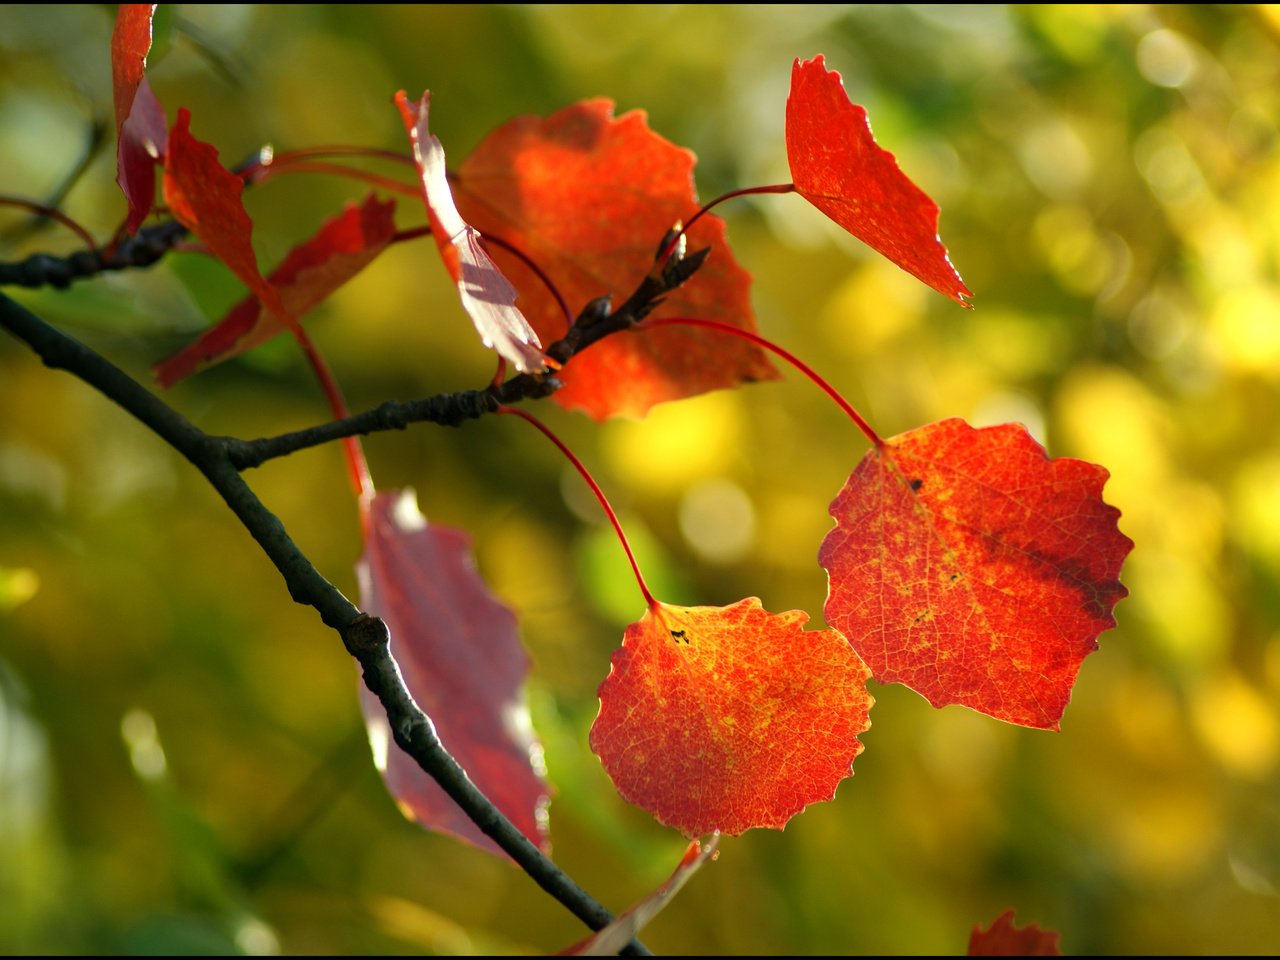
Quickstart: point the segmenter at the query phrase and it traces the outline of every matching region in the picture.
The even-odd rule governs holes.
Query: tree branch
[[[535,847],[475,786],[437,738],[433,724],[413,700],[387,647],[390,634],[382,620],[362,613],[318,572],[289,536],[280,520],[263,504],[243,480],[229,453],[244,441],[208,435],[92,349],[52,327],[9,298],[0,293],[0,325],[26,344],[51,368],[67,371],[111,399],[190,461],[214,487],[281,573],[293,600],[316,609],[324,623],[339,633],[346,648],[361,664],[366,685],[384,705],[395,740],[529,876],[594,931],[611,921],[613,916]],[[625,952],[648,954],[648,949],[634,939]]]
[[[256,467],[269,460],[345,437],[406,428],[410,423],[429,422],[451,427],[496,411],[501,406],[546,397],[558,389],[561,383],[549,375],[522,374],[484,389],[440,394],[429,398],[405,402],[388,401],[365,412],[286,434],[248,441],[222,437],[230,461],[241,470]],[[544,353],[564,366],[577,355],[605,337],[629,329],[643,320],[660,304],[664,296],[685,282],[703,263],[710,250],[704,249],[687,256],[673,253],[665,267],[647,276],[619,309],[610,310],[610,297],[599,298],[586,306],[564,338],[550,345]]]
[[[189,233],[180,223],[171,220],[139,231],[135,236],[126,238],[108,250],[82,250],[64,257],[56,257],[46,254],[35,254],[17,263],[0,263],[0,286],[12,285],[30,288],[50,286],[60,289],[68,287],[72,282],[106,272],[145,267],[153,265]]]

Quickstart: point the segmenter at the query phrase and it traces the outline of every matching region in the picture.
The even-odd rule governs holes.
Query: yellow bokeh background
[[[937,711],[903,688],[881,686],[855,776],[786,827],[732,838],[644,934],[655,951],[682,953],[963,953],[970,929],[1005,911],[1060,932],[1067,953],[1275,954],[1280,948],[1280,23],[1275,5],[793,6],[207,6],[161,7],[150,81],[170,115],[189,106],[193,132],[234,164],[270,142],[278,151],[333,142],[404,150],[393,91],[432,89],[432,126],[455,166],[498,123],[598,95],[646,112],[658,133],[697,152],[700,196],[789,179],[782,130],[792,60],[822,52],[902,167],[942,205],[941,236],[976,299],[964,312],[839,231],[796,196],[751,197],[722,207],[735,257],[750,271],[761,332],[814,365],[886,436],[951,415],[979,424],[1021,420],[1054,456],[1084,457],[1111,471],[1105,494],[1136,546],[1122,573],[1131,594],[1083,668],[1058,735],[1012,728],[956,707]],[[313,613],[291,603],[278,575],[195,471],[114,405],[0,336],[0,951],[19,952],[547,953],[580,939],[581,925],[513,867],[403,821],[368,760],[350,659]],[[609,655],[644,606],[599,508],[550,444],[513,418],[489,418],[454,430],[421,425],[365,444],[380,487],[414,486],[427,517],[471,531],[481,572],[518,614],[533,660],[528,694],[556,793],[550,812],[555,859],[613,910],[651,891],[677,863],[684,841],[618,799],[586,742]],[[770,610],[805,609],[819,625],[827,581],[815,558],[831,501],[867,446],[829,399],[789,370],[782,380],[659,407],[645,420],[595,424],[542,403],[537,410],[589,465],[619,511],[654,591],[672,603],[727,603],[755,594]],[[111,138],[87,153],[95,122],[112,127],[107,7],[0,7],[0,193],[45,199],[88,157],[59,207],[104,239],[123,217]],[[355,408],[484,385],[493,371],[427,241],[396,246],[306,320]],[[140,377],[243,295],[223,268],[187,251],[151,268],[15,297]],[[297,352],[281,341],[175,387],[167,399],[205,430],[248,438],[323,421],[325,405]],[[360,536],[339,449],[331,445],[253,470],[247,478],[325,575],[353,598]],[[349,181],[299,174],[247,193],[260,260],[268,268],[361,190]],[[0,261],[74,250],[73,237],[0,207]]]

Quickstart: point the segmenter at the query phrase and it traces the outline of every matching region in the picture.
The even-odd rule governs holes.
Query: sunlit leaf
[[[215,148],[195,138],[190,131],[190,111],[180,107],[177,120],[169,135],[168,148],[165,155],[164,198],[174,217],[203,241],[213,255],[227,266],[265,306],[284,322],[291,321],[276,290],[262,278],[251,242],[253,225],[241,201],[244,185],[241,179],[221,165]]]
[[[1128,593],[1117,577],[1133,543],[1117,529],[1118,510],[1102,501],[1105,468],[1071,458],[1050,459],[1020,424],[977,429],[951,418],[892,438],[867,454],[829,508],[837,524],[823,542],[818,559],[830,577],[825,619],[848,638],[879,682],[900,682],[923,695],[935,706],[959,703],[1007,722],[1056,730],[1084,657],[1097,648],[1097,635],[1115,625],[1111,608]]]
[[[613,654],[611,672],[599,689],[601,709],[589,739],[622,797],[690,837],[720,831],[734,836],[754,827],[781,828],[809,803],[831,799],[863,747],[856,737],[869,727],[868,713],[873,701],[864,688],[869,672],[838,632],[802,630],[809,616],[799,610],[775,615],[764,610],[758,599],[750,598],[726,607],[683,607],[659,603],[627,629],[622,647]]]
[[[155,166],[161,162],[166,149],[167,131],[164,113],[144,75],[147,55],[151,47],[154,4],[121,4],[119,8],[111,42],[113,93],[117,138],[117,181],[130,207],[125,229],[134,234],[153,208],[155,197]]]
[[[462,303],[486,346],[494,349],[521,372],[530,373],[543,371],[545,365],[538,336],[515,304],[517,292],[483,247],[478,230],[463,220],[456,207],[446,175],[444,150],[439,140],[428,131],[429,92],[424,92],[419,104],[411,104],[401,90],[396,97],[419,171],[424,201],[438,250],[448,272],[457,287]]]
[[[786,145],[793,179],[797,191],[843,228],[925,283],[959,303],[972,294],[955,271],[938,236],[939,207],[901,171],[893,155],[876,144],[864,108],[849,101],[838,72],[826,70],[822,54],[810,61],[795,60],[786,117]]]

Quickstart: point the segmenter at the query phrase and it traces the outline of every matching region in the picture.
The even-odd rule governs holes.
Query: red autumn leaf
[[[180,107],[177,120],[169,135],[164,167],[164,198],[174,217],[203,241],[213,255],[223,262],[280,321],[294,327],[297,321],[287,314],[277,291],[261,277],[251,242],[252,222],[240,201],[244,185],[240,178],[219,163],[217,149],[196,139],[190,132],[190,111]]]
[[[428,131],[429,92],[425,91],[418,105],[410,104],[404,92],[399,90],[395,98],[412,146],[434,239],[446,268],[457,287],[464,308],[472,320],[485,346],[494,349],[521,372],[536,373],[546,369],[538,336],[515,304],[517,292],[480,243],[480,232],[464,220],[457,210],[446,175],[445,158],[441,142]]]
[[[130,207],[125,228],[134,234],[155,204],[155,166],[161,162],[166,149],[167,130],[163,111],[143,74],[152,39],[151,24],[155,4],[123,4],[119,7],[111,44],[114,105],[117,129],[118,155],[117,181]]]
[[[958,703],[1007,722],[1056,730],[1084,656],[1096,649],[1098,633],[1115,625],[1111,608],[1128,593],[1117,577],[1132,542],[1117,529],[1118,510],[1101,500],[1107,470],[1081,460],[1049,457],[1019,424],[976,429],[959,419],[949,419],[893,437],[866,455],[830,507],[837,524],[822,543],[818,559],[830,577],[825,620],[845,635],[880,682],[901,682],[937,706]]]
[[[548,793],[543,776],[541,748],[534,736],[523,688],[529,660],[520,642],[515,615],[493,596],[475,569],[466,533],[426,522],[410,489],[379,494],[364,508],[365,552],[358,567],[362,609],[385,620],[391,634],[391,652],[399,665],[409,692],[435,725],[440,740],[483,793],[535,844],[546,849]],[[427,828],[451,834],[499,856],[506,856],[414,762],[394,745],[381,705],[362,687],[362,701],[375,754],[389,791],[405,814]]]
[[[360,208],[350,203],[342,214],[326,222],[312,238],[294,248],[268,278],[291,317],[301,317],[362,270],[385,248],[395,234],[394,202],[381,203],[371,194]],[[286,330],[276,315],[264,309],[257,297],[251,294],[230,311],[225,318],[183,349],[155,367],[159,384],[166,388],[192,374],[252,349]]]
[[[973,295],[955,271],[938,236],[939,207],[901,171],[893,155],[876,144],[864,108],[849,101],[838,72],[826,70],[822,54],[809,61],[795,60],[786,114],[786,143],[792,176],[797,191],[840,226],[931,287],[967,307],[963,297]]]
[[[856,737],[869,727],[868,713],[873,701],[864,688],[869,671],[835,630],[804,631],[808,615],[798,610],[776,615],[763,609],[758,599],[750,598],[727,607],[682,607],[658,603],[627,629],[622,647],[613,654],[611,671],[599,689],[601,705],[589,741],[624,799],[653,813],[659,821],[692,837],[717,830],[734,836],[756,826],[780,829],[809,803],[831,799],[863,747]]]
[[[556,953],[567,956],[605,956],[618,955],[638,934],[670,901],[697,870],[708,860],[717,858],[718,834],[704,846],[696,839],[690,843],[672,876],[646,898],[626,910],[605,927],[571,947]]]
[[[454,187],[458,204],[469,222],[520,249],[544,270],[574,311],[603,294],[626,298],[651,268],[661,239],[677,220],[688,221],[699,208],[691,182],[695,156],[652,132],[641,110],[614,119],[612,102],[598,99],[578,103],[543,119],[530,116],[516,118],[491,133],[461,167]],[[642,417],[653,404],[778,376],[761,349],[744,341],[689,327],[665,327],[610,336],[573,359],[557,376],[565,385],[553,397],[565,407],[582,409],[598,420],[617,415]],[[713,253],[691,281],[667,297],[655,315],[680,315],[716,319],[754,332],[755,323],[749,299],[750,276],[732,258],[721,219],[705,215],[688,232],[690,250],[711,246]],[[519,284],[526,315],[547,344],[564,336],[567,323],[558,302],[524,264],[503,249],[493,249],[494,257]]]
[[[118,133],[132,107],[136,92],[144,76],[146,58],[152,42],[152,18],[156,4],[120,4],[118,10],[111,42],[114,109]]]
[[[1020,929],[1013,926],[1014,911],[1009,909],[994,921],[988,930],[984,931],[977,924],[971,934],[967,956],[1061,956],[1060,933],[1052,931],[1043,931],[1034,923]]]

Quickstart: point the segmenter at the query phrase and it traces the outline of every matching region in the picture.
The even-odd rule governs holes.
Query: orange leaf
[[[395,234],[394,202],[381,203],[371,194],[360,208],[350,203],[341,215],[326,222],[312,238],[292,249],[268,279],[290,316],[301,317],[362,270],[385,248]],[[285,327],[274,313],[264,310],[258,298],[251,294],[195,341],[155,367],[158,381],[166,388],[196,372],[250,350],[284,331]]]
[[[1117,577],[1132,542],[1117,529],[1118,511],[1101,500],[1107,470],[1081,460],[1049,457],[1019,424],[976,429],[958,419],[949,419],[899,435],[868,453],[829,508],[837,524],[823,542],[818,559],[829,575],[826,621],[845,635],[881,682],[900,682],[926,697],[935,706],[957,703],[1011,723],[1056,730],[1084,657],[1097,648],[1097,634],[1115,625],[1111,608],[1128,593]]]
[[[612,102],[597,98],[565,108],[546,119],[519,116],[491,133],[462,165],[455,186],[456,198],[469,223],[518,247],[546,272],[574,311],[606,293],[625,299],[652,267],[659,241],[677,220],[689,220],[699,207],[692,187],[693,155],[652,132],[640,110],[614,119]],[[666,327],[610,336],[573,359],[556,377],[566,385],[553,396],[565,407],[582,409],[598,420],[617,415],[642,417],[653,404],[779,376],[763,352],[752,344],[693,327]],[[712,247],[710,258],[687,284],[669,295],[654,316],[692,316],[719,320],[754,332],[755,322],[749,299],[750,276],[732,258],[721,219],[705,215],[687,235],[690,250]],[[497,248],[493,256],[519,284],[526,315],[545,342],[557,340],[566,333],[566,321],[557,301],[519,259]]]
[[[754,827],[780,828],[809,803],[831,799],[863,747],[856,737],[869,727],[868,713],[873,701],[864,688],[869,671],[836,631],[803,631],[808,615],[798,610],[776,615],[765,611],[757,598],[750,598],[727,607],[682,607],[658,603],[627,629],[622,647],[613,654],[611,672],[599,689],[601,708],[589,739],[622,797],[690,837],[717,831],[735,835]]]
[[[893,155],[876,144],[864,108],[849,101],[838,72],[826,70],[822,54],[809,61],[795,60],[786,117],[786,143],[792,175],[797,191],[840,226],[925,283],[963,305],[971,293],[955,271],[938,236],[939,207],[901,171]]]
[[[252,222],[240,201],[244,186],[240,178],[219,163],[217,150],[195,138],[190,132],[190,111],[180,107],[177,120],[170,134],[165,158],[164,197],[174,217],[203,241],[213,255],[224,263],[270,311],[292,328],[297,323],[286,312],[277,291],[261,277],[251,242]]]
[[[130,207],[125,229],[134,234],[155,205],[155,166],[160,163],[166,149],[167,133],[163,111],[144,76],[146,58],[152,42],[151,25],[155,4],[123,4],[119,7],[111,44],[114,105],[117,129],[117,181]]]
[[[379,494],[365,505],[366,550],[358,568],[363,609],[384,619],[391,633],[391,651],[401,669],[407,689],[435,725],[440,741],[463,767],[473,782],[536,845],[547,848],[547,790],[543,777],[541,748],[534,737],[523,687],[529,666],[513,613],[494,597],[475,569],[467,534],[425,521],[410,489]],[[382,705],[362,686],[362,701],[376,758],[391,793],[404,813],[428,829],[445,832],[502,857],[507,855],[470,820],[436,782],[392,742]]]
[[[441,142],[428,131],[429,92],[424,92],[419,105],[410,104],[404,92],[400,90],[395,98],[412,145],[434,239],[446,268],[457,288],[464,308],[470,317],[485,346],[494,349],[521,372],[534,373],[544,371],[545,365],[538,336],[515,304],[517,292],[480,243],[480,232],[463,220],[456,207],[446,175],[445,156]]]
[[[1013,927],[1014,910],[1009,909],[994,921],[988,930],[984,931],[977,924],[971,934],[967,956],[1061,956],[1060,933],[1052,931],[1043,931],[1034,923],[1022,928]]]

